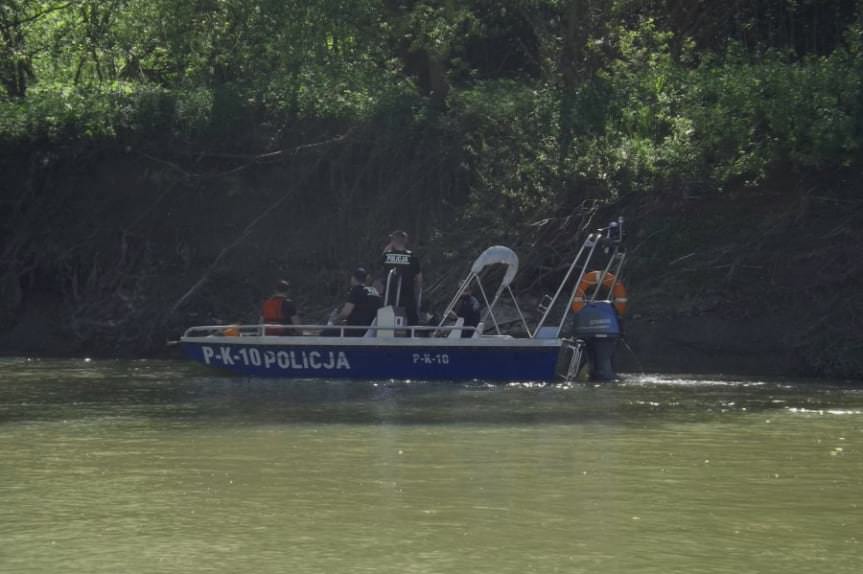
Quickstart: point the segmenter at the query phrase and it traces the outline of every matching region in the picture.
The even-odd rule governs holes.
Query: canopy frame
[[[513,302],[526,333],[530,336],[531,332],[511,285],[518,272],[519,266],[518,256],[512,249],[499,245],[487,248],[474,262],[468,274],[462,281],[458,290],[446,308],[438,326],[442,328],[460,299],[474,281],[476,283],[485,307],[482,317],[481,322],[488,318],[492,321],[496,334],[501,335],[500,325],[494,312],[496,306],[504,293],[508,294]],[[485,270],[495,265],[506,265],[506,270],[493,298],[489,300],[488,293],[482,281],[481,275]]]

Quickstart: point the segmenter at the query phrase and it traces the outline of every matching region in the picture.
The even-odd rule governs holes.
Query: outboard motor
[[[613,363],[617,342],[621,335],[621,326],[619,317],[612,303],[608,301],[592,301],[586,303],[580,311],[569,318],[564,333],[566,337],[575,339],[580,342],[585,354],[589,365],[590,376],[591,380],[605,381],[617,379]],[[578,369],[580,365],[576,364],[574,368]]]
[[[620,217],[607,226],[587,235],[581,247],[575,255],[554,296],[543,300],[540,308],[543,314],[534,332],[533,337],[540,337],[549,330],[557,337],[561,338],[571,352],[569,363],[564,375],[567,380],[575,380],[585,358],[589,366],[591,379],[604,381],[617,379],[613,364],[617,342],[622,336],[622,318],[628,305],[626,289],[620,278],[626,254],[623,248],[624,218]],[[557,328],[546,325],[550,314],[563,306],[563,315]],[[560,299],[566,287],[574,281],[578,282],[572,288],[569,303],[562,306]],[[604,265],[590,270],[594,256],[600,253],[606,261]]]

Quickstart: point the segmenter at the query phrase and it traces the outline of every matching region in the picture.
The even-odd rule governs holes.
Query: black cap
[[[288,291],[291,287],[291,285],[289,281],[285,280],[281,280],[277,282],[276,289],[277,292],[281,292]]]
[[[364,284],[367,278],[368,274],[366,269],[362,267],[358,267],[353,271],[352,276],[358,281]]]
[[[391,232],[389,236],[391,238],[398,238],[406,240],[408,237],[408,233],[402,230],[396,230],[392,232]]]

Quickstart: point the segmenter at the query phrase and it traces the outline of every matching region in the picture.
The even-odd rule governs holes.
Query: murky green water
[[[474,573],[715,573],[863,572],[863,390],[840,386],[636,376],[619,385],[562,387],[259,381],[223,378],[173,362],[0,361],[0,572],[7,573]]]

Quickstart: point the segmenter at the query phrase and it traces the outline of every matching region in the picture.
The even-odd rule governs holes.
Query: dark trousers
[[[406,320],[408,325],[413,326],[419,325],[419,320],[416,299],[413,293],[402,290],[399,296],[398,306],[396,306],[395,298],[396,288],[392,287],[390,295],[384,303],[386,305],[392,305],[397,307],[396,309],[403,308],[404,310]]]
[[[415,302],[412,301],[406,304],[405,313],[408,325],[413,326],[419,325],[419,319]]]

